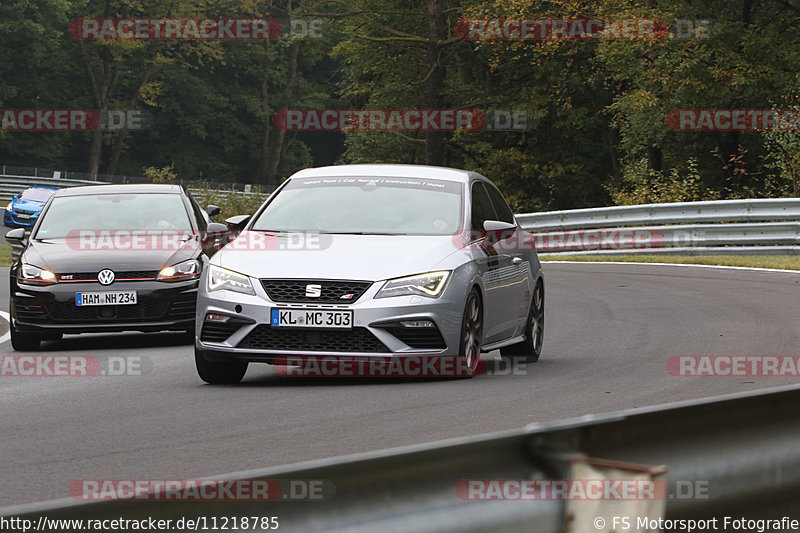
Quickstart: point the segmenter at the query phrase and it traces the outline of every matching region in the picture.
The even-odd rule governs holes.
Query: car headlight
[[[13,209],[13,202],[12,202],[8,204],[7,205],[5,209],[7,211],[12,211]]]
[[[438,271],[388,280],[374,298],[381,298],[408,295],[418,295],[433,298],[437,298],[442,292],[450,275],[450,271]]]
[[[207,282],[207,287],[209,292],[219,290],[229,290],[240,293],[254,295],[255,292],[248,276],[214,265],[210,265],[208,269]]]
[[[198,260],[191,259],[180,263],[163,268],[159,273],[156,280],[163,281],[180,281],[184,280],[195,279],[199,277],[201,272],[201,266]]]
[[[22,264],[18,270],[18,275],[17,279],[19,283],[35,285],[46,285],[53,284],[57,282],[55,274],[53,272],[28,264]]]

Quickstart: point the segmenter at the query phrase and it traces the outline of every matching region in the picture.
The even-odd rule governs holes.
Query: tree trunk
[[[444,0],[429,0],[428,6],[429,16],[429,32],[427,48],[427,58],[426,65],[429,73],[426,83],[426,103],[428,109],[443,109],[443,95],[445,72],[440,57],[445,36]],[[445,133],[440,131],[426,131],[426,164],[441,166],[445,161]]]
[[[299,49],[298,45],[293,45],[289,50],[288,54],[287,75],[287,80],[281,104],[285,108],[289,108],[292,104],[296,86]],[[279,130],[274,138],[269,161],[268,176],[268,183],[272,185],[278,185],[279,178],[278,174],[280,163],[285,152],[286,134],[286,130]]]
[[[111,155],[107,169],[107,173],[112,175],[116,174],[122,152],[123,152],[127,145],[126,141],[127,135],[127,131],[118,131],[114,136]]]
[[[263,123],[260,151],[260,160],[259,169],[256,178],[256,183],[268,183],[269,169],[269,158],[270,132],[271,128],[270,123],[270,117],[267,115]],[[266,114],[270,110],[269,102],[269,90],[267,77],[265,72],[261,81],[261,94],[262,108]]]
[[[647,169],[656,172],[661,172],[663,168],[663,154],[661,149],[657,147],[653,146],[648,146],[647,151]]]
[[[102,154],[102,137],[103,133],[101,129],[96,129],[91,132],[91,139],[89,151],[88,171],[96,181],[99,170],[100,159]],[[105,110],[101,110],[102,114]]]
[[[78,41],[82,57],[88,73],[95,99],[97,110],[102,116],[107,112],[108,103],[117,83],[119,73],[116,61],[107,50],[101,50],[102,73],[96,73],[84,41]],[[96,129],[91,132],[88,166],[89,173],[96,176],[99,170],[100,161],[102,153],[103,130]]]

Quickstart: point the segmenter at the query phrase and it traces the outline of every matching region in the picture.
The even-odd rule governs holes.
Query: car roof
[[[53,186],[47,186],[35,185],[27,188],[26,190],[31,189],[38,189],[51,190],[55,191],[60,189],[59,187]]]
[[[472,179],[479,178],[486,179],[479,174],[469,171],[446,167],[403,164],[355,164],[351,165],[336,165],[304,169],[293,174],[290,178],[301,178],[347,176],[385,177],[424,178],[454,181],[465,183]]]
[[[178,185],[168,184],[109,184],[107,185],[96,185],[79,186],[59,189],[54,196],[58,197],[109,194],[134,193],[164,193],[179,194],[182,188]]]

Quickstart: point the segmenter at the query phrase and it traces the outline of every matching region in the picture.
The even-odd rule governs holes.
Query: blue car
[[[11,227],[32,227],[35,223],[41,211],[46,203],[58,188],[56,187],[38,186],[30,187],[13,197],[12,201],[6,206],[4,214],[4,225]]]

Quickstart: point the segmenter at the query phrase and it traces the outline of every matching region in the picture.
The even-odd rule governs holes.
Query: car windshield
[[[462,186],[459,182],[419,178],[361,177],[326,177],[293,179],[276,195],[252,225],[252,230],[288,232],[289,231],[370,234],[445,235],[459,231],[462,214]]]
[[[37,240],[66,238],[83,230],[189,230],[191,227],[186,209],[180,194],[167,194],[153,193],[139,194],[125,193],[123,194],[109,194],[56,197],[46,211],[35,236]]]
[[[36,188],[27,189],[21,193],[20,198],[24,200],[39,202],[46,202],[55,192],[55,190]]]

